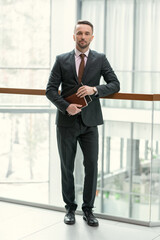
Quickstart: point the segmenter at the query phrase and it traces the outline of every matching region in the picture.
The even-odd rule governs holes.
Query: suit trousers
[[[59,154],[61,162],[61,171],[62,187],[62,191],[63,199],[66,204],[66,210],[76,210],[77,206],[75,199],[74,175],[73,176],[75,158],[77,147],[77,142],[79,142],[83,155],[83,159],[84,171],[85,175],[84,177],[83,200],[82,209],[84,210],[87,208],[94,208],[94,202],[96,193],[97,181],[98,156],[98,130],[97,126],[89,127],[85,126],[83,122],[80,113],[76,119],[72,127],[65,127],[57,126],[57,139]]]

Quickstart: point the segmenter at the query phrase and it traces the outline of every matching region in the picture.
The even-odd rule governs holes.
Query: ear
[[[91,41],[93,40],[94,36],[92,36]]]
[[[75,41],[75,33],[73,36],[73,40]]]

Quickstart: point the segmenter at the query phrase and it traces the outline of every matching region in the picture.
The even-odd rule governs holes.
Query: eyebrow
[[[78,33],[82,33],[82,31],[78,31],[77,33],[76,31],[76,35]],[[91,33],[88,31],[86,31],[85,34],[88,33],[86,34],[90,33],[89,34]]]

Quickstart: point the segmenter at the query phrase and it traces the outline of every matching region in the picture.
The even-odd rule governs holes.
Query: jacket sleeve
[[[101,74],[103,77],[106,84],[104,84],[96,86],[96,87],[98,91],[98,97],[104,97],[110,95],[119,91],[120,89],[120,83],[116,75],[110,65],[105,55],[102,55],[102,63]]]
[[[46,97],[59,109],[62,113],[66,114],[66,110],[69,105],[69,103],[63,99],[63,98],[58,92],[59,87],[62,81],[61,69],[60,64],[58,57],[57,57],[54,65],[52,69],[50,74],[49,79],[46,90]]]

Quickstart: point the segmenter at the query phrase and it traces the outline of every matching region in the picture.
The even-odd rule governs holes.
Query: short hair
[[[93,24],[90,22],[86,20],[78,20],[75,26],[74,31],[75,31],[77,25],[81,24],[85,24],[90,26],[92,29],[92,33],[93,31]]]

